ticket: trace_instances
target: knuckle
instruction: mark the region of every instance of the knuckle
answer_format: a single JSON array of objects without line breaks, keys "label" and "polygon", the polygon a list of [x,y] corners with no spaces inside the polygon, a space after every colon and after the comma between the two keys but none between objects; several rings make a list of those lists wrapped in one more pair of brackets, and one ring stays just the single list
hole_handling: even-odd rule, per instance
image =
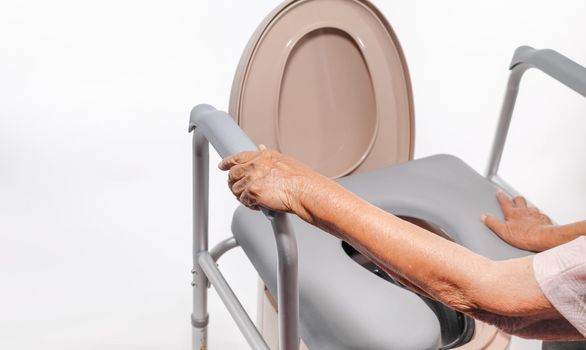
[{"label": "knuckle", "polygon": [[239,165],[233,168],[233,176],[237,177],[241,177],[242,176],[244,171],[244,167],[241,165]]},{"label": "knuckle", "polygon": [[236,180],[240,178],[245,174],[246,170],[244,166],[242,165],[237,165],[230,170],[229,174],[229,178],[233,180]]},{"label": "knuckle", "polygon": [[239,164],[245,162],[248,157],[249,153],[250,152],[240,152],[234,156],[234,162]]},{"label": "knuckle", "polygon": [[239,163],[241,160],[241,153],[239,153],[233,156],[229,159],[230,161],[230,163],[235,164]]},{"label": "knuckle", "polygon": [[256,171],[252,172],[252,176],[257,179],[260,179],[264,177],[265,171],[262,170],[264,169],[256,169],[254,170]]},{"label": "knuckle", "polygon": [[255,181],[256,182],[252,182],[249,187],[249,190],[251,193],[258,194],[260,190],[262,187],[259,183]]},{"label": "knuckle", "polygon": [[241,180],[237,182],[236,182],[233,187],[234,188],[232,189],[238,193],[242,193],[246,186],[246,182],[242,180]]}]

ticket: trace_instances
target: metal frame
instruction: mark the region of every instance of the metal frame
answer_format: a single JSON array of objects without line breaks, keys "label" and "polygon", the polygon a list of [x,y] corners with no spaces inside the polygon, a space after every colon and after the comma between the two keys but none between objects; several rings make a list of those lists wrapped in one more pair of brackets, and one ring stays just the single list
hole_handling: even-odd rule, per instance
[{"label": "metal frame", "polygon": [[[210,283],[216,290],[251,347],[255,349],[269,349],[266,343],[217,267],[216,262],[224,253],[239,245],[233,237],[226,239],[215,246],[212,250],[208,250],[208,211],[209,141],[222,158],[243,151],[257,149],[229,115],[208,105],[197,105],[190,114],[189,131],[194,131],[193,140],[193,288],[193,312],[191,316],[193,349],[202,350],[207,349],[207,328],[209,320],[207,309],[207,289]],[[518,193],[497,174],[518,92],[522,75],[530,68],[537,68],[586,97],[586,69],[574,62],[552,50],[537,50],[523,45],[516,50],[510,67],[511,71],[496,133],[486,173],[486,178],[513,195]],[[279,346],[281,350],[299,350],[299,308],[297,244],[293,231],[286,214],[273,212],[260,208],[271,223],[276,238],[278,261]]]},{"label": "metal frame", "polygon": [[521,46],[515,50],[510,67],[511,72],[509,77],[499,120],[494,140],[485,175],[487,179],[495,184],[511,195],[515,196],[520,194],[514,188],[498,175],[498,171],[511,121],[522,77],[527,70],[531,68],[536,68],[565,85],[579,94],[586,97],[586,68],[573,61],[553,50],[547,49],[541,50],[537,50],[528,46]]},{"label": "metal frame", "polygon": [[[245,150],[257,150],[255,146],[228,114],[217,110],[208,105],[198,105],[192,111],[190,116],[189,131],[193,131],[193,270],[193,311],[191,316],[192,330],[192,348],[198,350],[207,350],[207,328],[209,320],[207,309],[207,288],[211,284],[215,289],[249,344],[254,349],[269,349],[266,343],[218,268],[216,262],[224,253],[238,245],[234,237],[227,238],[208,251],[208,239],[209,163],[209,142],[223,158]],[[298,259],[296,239],[286,214],[274,212],[260,208],[270,222],[276,238],[278,262],[279,344],[281,350],[299,350],[299,332]]]}]

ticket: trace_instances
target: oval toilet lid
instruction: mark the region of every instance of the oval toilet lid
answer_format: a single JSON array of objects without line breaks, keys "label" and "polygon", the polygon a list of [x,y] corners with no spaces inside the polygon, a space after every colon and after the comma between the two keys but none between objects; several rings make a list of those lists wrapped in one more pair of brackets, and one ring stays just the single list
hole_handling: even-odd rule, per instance
[{"label": "oval toilet lid", "polygon": [[326,176],[335,178],[412,159],[414,140],[414,116],[409,75],[399,42],[384,17],[369,2],[357,0],[293,0],[283,4],[265,19],[251,39],[241,59],[234,81],[230,103],[230,113],[256,144],[262,143],[300,160]]}]

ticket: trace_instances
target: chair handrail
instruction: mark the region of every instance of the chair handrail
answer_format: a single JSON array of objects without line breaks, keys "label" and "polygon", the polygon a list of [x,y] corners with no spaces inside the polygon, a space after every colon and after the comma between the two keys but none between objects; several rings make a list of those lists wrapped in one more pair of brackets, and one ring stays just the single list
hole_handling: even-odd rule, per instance
[{"label": "chair handrail", "polygon": [[[209,105],[201,104],[193,108],[190,114],[189,131],[194,131],[194,140],[202,137],[206,140],[203,145],[198,145],[203,142],[194,142],[194,164],[203,164],[202,166],[194,167],[194,228],[198,219],[206,221],[205,230],[194,230],[194,242],[202,241],[202,236],[206,235],[203,241],[207,242],[207,208],[204,216],[199,215],[198,207],[207,207],[207,196],[198,195],[195,190],[198,185],[195,179],[208,187],[208,165],[207,152],[205,160],[200,159],[198,147],[207,149],[207,142],[209,142],[222,158],[244,151],[256,151],[257,147],[236,123],[230,115]],[[297,243],[292,227],[286,214],[260,208],[271,223],[276,238],[278,265],[278,276],[279,339],[280,349],[285,350],[299,350],[299,301],[298,278],[298,258]],[[204,245],[194,250],[194,255],[207,251],[207,244]],[[194,261],[194,271],[204,271],[198,266],[199,262],[197,257]],[[229,293],[225,293],[228,301],[231,297]],[[194,313],[198,304],[194,302]],[[221,283],[215,288],[223,288]],[[194,294],[194,301],[198,299]],[[197,310],[200,314],[204,310]]]},{"label": "chair handrail", "polygon": [[555,51],[550,49],[546,49],[538,50],[528,46],[521,46],[515,50],[510,66],[511,73],[508,80],[507,87],[496,132],[485,175],[489,180],[500,179],[497,175],[518,93],[521,79],[526,71],[531,68],[538,69],[586,98],[586,68]]},{"label": "chair handrail", "polygon": [[562,83],[586,98],[586,68],[556,51],[551,49],[543,49],[539,50],[528,46],[521,46],[515,50],[510,66],[511,69],[518,65],[523,64],[528,65],[528,68],[536,68]]}]

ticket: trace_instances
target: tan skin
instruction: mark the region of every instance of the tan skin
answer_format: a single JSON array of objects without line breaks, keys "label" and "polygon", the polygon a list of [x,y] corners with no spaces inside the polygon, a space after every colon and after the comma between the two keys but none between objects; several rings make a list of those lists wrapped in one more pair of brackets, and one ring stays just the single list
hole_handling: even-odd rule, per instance
[{"label": "tan skin", "polygon": [[501,222],[495,217],[491,215],[485,215],[482,219],[487,226],[510,244],[519,248],[536,252],[540,252],[557,246],[566,243],[586,234],[586,221],[582,221],[565,225],[554,225],[548,216],[542,213],[536,208],[528,206],[526,200],[522,197],[516,197],[511,201],[504,193],[498,192],[497,198],[505,216],[505,223]]},{"label": "tan skin", "polygon": [[[260,206],[277,211],[295,214],[305,221],[348,242],[392,276],[416,292],[435,299],[459,311],[496,326],[508,333],[527,338],[550,340],[584,340],[583,336],[558,313],[543,294],[534,277],[531,256],[503,261],[493,261],[397,217],[374,206],[298,161],[261,145],[259,151],[243,152],[225,159],[219,165],[220,170],[229,170],[229,186],[236,197],[247,207],[257,210]],[[506,242],[524,249],[541,251],[571,240],[586,232],[586,222],[563,226],[554,226],[547,216],[528,206],[522,196],[512,200],[500,192],[497,196],[505,216],[505,223],[488,214],[481,219]]]}]

